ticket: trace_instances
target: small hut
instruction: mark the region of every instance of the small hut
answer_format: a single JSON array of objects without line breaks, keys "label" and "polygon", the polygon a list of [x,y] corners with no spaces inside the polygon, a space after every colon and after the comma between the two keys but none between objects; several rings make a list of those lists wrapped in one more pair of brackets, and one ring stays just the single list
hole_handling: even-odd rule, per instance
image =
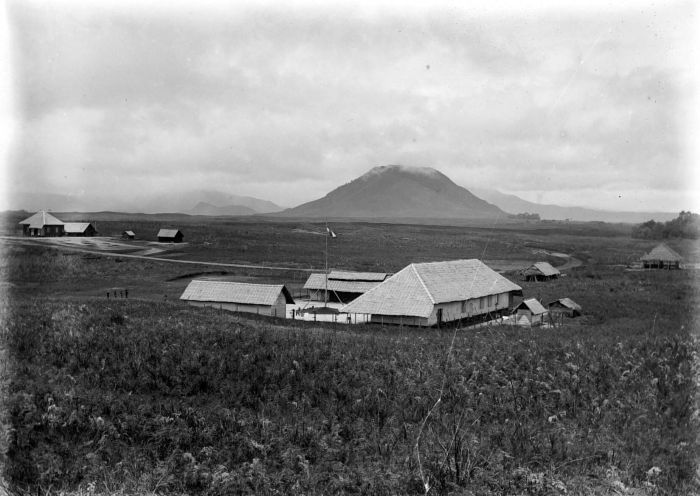
[{"label": "small hut", "polygon": [[512,312],[515,316],[515,324],[525,326],[534,326],[541,325],[544,321],[547,311],[537,299],[531,298],[524,300],[514,308]]},{"label": "small hut", "polygon": [[251,313],[262,315],[281,317],[286,317],[286,304],[294,304],[294,300],[285,285],[272,285],[206,280],[192,280],[181,296],[180,299],[194,306],[206,306],[231,311]]},{"label": "small hut", "polygon": [[525,281],[545,281],[558,278],[561,274],[560,271],[547,262],[538,262],[520,272]]},{"label": "small hut", "polygon": [[554,317],[561,316],[575,317],[581,315],[582,307],[571,299],[567,297],[568,298],[561,298],[551,302],[547,305],[549,313]]},{"label": "small hut", "polygon": [[160,229],[157,235],[158,242],[164,242],[179,243],[183,241],[184,235],[180,230],[176,229]]},{"label": "small hut", "polygon": [[644,268],[671,269],[680,269],[683,259],[679,254],[663,243],[657,246],[647,254],[641,257],[641,260]]},{"label": "small hut", "polygon": [[133,231],[127,230],[122,233],[122,237],[123,239],[134,240],[135,238],[135,234]]},{"label": "small hut", "polygon": [[84,222],[66,222],[64,225],[64,231],[66,236],[71,236],[88,237],[95,236],[97,233],[96,229],[92,223]]}]

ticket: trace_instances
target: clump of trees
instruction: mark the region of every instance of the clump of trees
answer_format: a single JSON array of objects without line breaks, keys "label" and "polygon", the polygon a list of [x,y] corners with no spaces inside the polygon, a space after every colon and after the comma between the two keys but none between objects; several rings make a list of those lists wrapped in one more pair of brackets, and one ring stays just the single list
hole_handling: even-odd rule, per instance
[{"label": "clump of trees", "polygon": [[696,239],[700,238],[700,215],[689,211],[681,211],[678,217],[672,220],[665,222],[657,222],[650,220],[635,227],[632,233],[632,237],[647,239],[660,239],[679,238]]},{"label": "clump of trees", "polygon": [[527,212],[523,213],[519,213],[512,216],[510,216],[517,219],[526,220],[532,220],[537,221],[541,220],[539,214],[537,213],[530,213]]}]

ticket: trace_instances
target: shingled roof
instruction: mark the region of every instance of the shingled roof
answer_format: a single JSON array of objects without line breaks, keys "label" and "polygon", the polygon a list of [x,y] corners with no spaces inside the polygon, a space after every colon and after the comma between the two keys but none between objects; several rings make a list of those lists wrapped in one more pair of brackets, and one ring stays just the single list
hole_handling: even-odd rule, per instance
[{"label": "shingled roof", "polygon": [[85,232],[90,225],[90,223],[86,222],[68,222],[64,223],[64,233],[71,234],[77,234]]},{"label": "shingled roof", "polygon": [[530,274],[538,272],[545,276],[557,276],[561,274],[560,271],[547,262],[537,262],[521,272],[524,274]]},{"label": "shingled roof", "polygon": [[524,307],[530,310],[534,315],[538,315],[546,313],[548,311],[544,307],[538,300],[534,298],[523,300],[523,301],[513,309],[513,314],[519,309]]},{"label": "shingled roof", "polygon": [[[328,290],[338,292],[360,293],[364,293],[378,285],[381,281],[376,281],[336,279],[332,279],[329,273],[328,284]],[[324,290],[326,287],[326,279],[324,274],[320,273],[315,273],[310,275],[305,284],[303,289],[312,290]]]},{"label": "shingled roof", "polygon": [[342,312],[384,315],[430,317],[435,304],[456,301],[464,301],[475,298],[512,291],[521,291],[522,288],[497,273],[477,259],[411,264],[403,269],[341,309]]},{"label": "shingled roof", "polygon": [[329,279],[349,281],[378,281],[380,282],[386,279],[387,273],[369,272],[342,271],[334,270],[329,273]]},{"label": "shingled roof", "polygon": [[181,296],[180,300],[225,303],[232,303],[258,305],[274,305],[282,292],[287,303],[294,304],[292,296],[284,285],[270,285],[234,282],[226,281],[192,280]]},{"label": "shingled roof", "polygon": [[676,252],[670,248],[666,245],[662,243],[655,247],[652,251],[645,255],[641,257],[641,261],[676,261],[680,262],[684,259]]},{"label": "shingled roof", "polygon": [[47,225],[64,225],[64,222],[58,219],[55,216],[43,210],[36,213],[24,220],[18,223],[21,225],[29,225],[29,228],[35,229],[36,228],[40,229]]},{"label": "shingled roof", "polygon": [[176,237],[177,233],[180,232],[178,229],[166,229],[162,228],[158,231],[157,237],[172,238]]}]

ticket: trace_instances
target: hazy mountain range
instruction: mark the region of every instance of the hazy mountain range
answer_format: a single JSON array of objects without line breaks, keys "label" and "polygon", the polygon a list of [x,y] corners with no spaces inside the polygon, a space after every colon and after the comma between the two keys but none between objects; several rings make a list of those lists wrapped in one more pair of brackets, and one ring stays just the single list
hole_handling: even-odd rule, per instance
[{"label": "hazy mountain range", "polygon": [[543,219],[640,223],[648,220],[667,221],[677,217],[677,212],[620,212],[534,203],[493,189],[473,188],[467,189],[456,184],[434,168],[391,165],[376,167],[352,181],[333,190],[323,197],[286,210],[272,202],[252,197],[235,195],[213,190],[195,190],[183,192],[158,194],[138,200],[104,206],[99,198],[56,194],[28,193],[19,195],[17,208],[32,211],[47,209],[58,212],[114,211],[152,213],[183,213],[193,215],[226,216],[240,216],[262,214],[289,217],[375,219],[489,219],[506,217],[510,214],[526,213],[537,214]]}]

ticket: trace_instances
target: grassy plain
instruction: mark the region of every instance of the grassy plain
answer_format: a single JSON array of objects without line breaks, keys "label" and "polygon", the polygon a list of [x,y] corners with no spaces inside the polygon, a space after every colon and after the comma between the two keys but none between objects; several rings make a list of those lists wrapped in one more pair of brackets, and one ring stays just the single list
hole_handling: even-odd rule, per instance
[{"label": "grassy plain", "polygon": [[[584,263],[553,283],[521,283],[526,295],[548,300],[568,295],[584,306],[584,316],[559,329],[536,330],[495,327],[464,331],[324,325],[257,318],[186,307],[176,299],[195,271],[220,271],[148,260],[109,257],[4,242],[0,260],[0,280],[6,281],[1,342],[7,358],[3,371],[7,425],[5,478],[15,491],[35,494],[65,490],[81,493],[344,494],[442,494],[688,494],[697,489],[698,431],[697,373],[699,286],[697,271],[625,271],[623,266],[649,249],[654,242],[630,239],[624,229],[594,225],[589,229],[542,225],[502,226],[495,228],[336,223],[330,265],[346,269],[396,271],[409,262],[471,257],[511,261],[542,260],[542,251],[570,253]],[[321,267],[324,238],[303,231],[322,231],[322,224],[216,220],[182,225],[187,243],[166,256],[216,261]],[[236,278],[302,284],[306,272],[224,269]],[[128,300],[105,299],[106,288],[132,287]],[[691,261],[699,260],[696,244],[670,243]],[[115,222],[106,232],[147,227]]]}]

